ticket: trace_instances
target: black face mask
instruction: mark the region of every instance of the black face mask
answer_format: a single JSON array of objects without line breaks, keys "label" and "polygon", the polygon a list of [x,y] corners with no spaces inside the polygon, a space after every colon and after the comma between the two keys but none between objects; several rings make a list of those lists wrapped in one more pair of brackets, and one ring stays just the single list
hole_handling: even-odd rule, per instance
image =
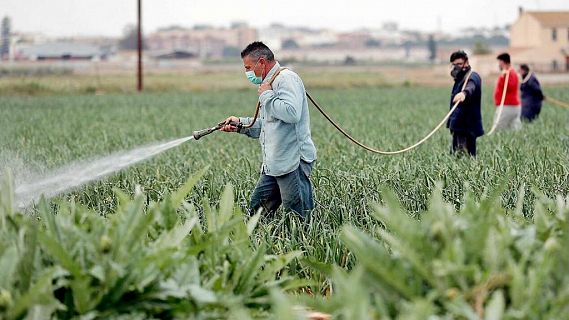
[{"label": "black face mask", "polygon": [[462,68],[458,66],[454,66],[450,73],[451,76],[456,80],[462,79],[470,69],[470,66],[468,66],[464,68]]}]

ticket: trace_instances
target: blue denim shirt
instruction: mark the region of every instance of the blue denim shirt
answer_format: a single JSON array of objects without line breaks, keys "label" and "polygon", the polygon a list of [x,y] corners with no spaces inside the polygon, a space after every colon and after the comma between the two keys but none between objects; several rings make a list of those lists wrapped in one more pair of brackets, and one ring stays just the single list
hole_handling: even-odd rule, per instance
[{"label": "blue denim shirt", "polygon": [[[252,128],[241,129],[240,133],[259,140],[262,150],[263,163],[262,168],[263,173],[270,176],[280,176],[292,172],[298,168],[301,160],[310,163],[316,160],[316,149],[311,138],[308,103],[304,86],[300,77],[292,71],[285,69],[277,76],[272,85],[272,89],[264,92],[258,97],[261,107],[257,121]],[[264,83],[269,81],[274,73],[281,67],[278,61],[264,79]],[[240,118],[241,122],[246,125],[251,124],[252,118]]]}]

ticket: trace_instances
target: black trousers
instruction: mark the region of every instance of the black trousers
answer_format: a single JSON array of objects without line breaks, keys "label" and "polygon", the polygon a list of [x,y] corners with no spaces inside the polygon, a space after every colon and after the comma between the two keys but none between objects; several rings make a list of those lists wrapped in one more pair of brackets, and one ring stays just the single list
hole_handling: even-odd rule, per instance
[{"label": "black trousers", "polygon": [[540,113],[542,105],[522,105],[521,119],[528,122],[531,122],[537,119]]},{"label": "black trousers", "polygon": [[476,157],[476,137],[471,135],[467,133],[457,132],[452,132],[452,143],[451,154],[456,154],[461,155],[459,154],[467,153],[471,156]]}]

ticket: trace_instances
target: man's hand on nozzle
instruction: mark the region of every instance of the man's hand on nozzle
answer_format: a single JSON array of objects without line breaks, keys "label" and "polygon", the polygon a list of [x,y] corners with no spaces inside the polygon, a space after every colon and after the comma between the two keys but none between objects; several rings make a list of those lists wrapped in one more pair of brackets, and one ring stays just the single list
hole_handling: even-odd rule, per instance
[{"label": "man's hand on nozzle", "polygon": [[465,101],[466,95],[464,92],[460,92],[458,93],[454,96],[453,101],[454,103],[461,102]]},{"label": "man's hand on nozzle", "polygon": [[236,132],[238,131],[238,127],[230,123],[240,123],[239,117],[231,116],[229,117],[223,121],[224,125],[220,128],[220,131],[227,132]]}]

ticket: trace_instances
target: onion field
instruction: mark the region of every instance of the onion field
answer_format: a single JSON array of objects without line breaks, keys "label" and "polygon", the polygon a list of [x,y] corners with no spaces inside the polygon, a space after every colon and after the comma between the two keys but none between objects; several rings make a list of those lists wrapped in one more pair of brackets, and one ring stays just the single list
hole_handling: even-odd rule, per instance
[{"label": "onion field", "polygon": [[[0,318],[5,319],[308,319],[315,310],[339,319],[566,319],[569,309],[569,248],[569,110],[545,103],[540,118],[517,132],[501,132],[478,139],[478,158],[450,156],[450,133],[443,128],[418,149],[398,156],[379,156],[357,148],[336,131],[314,108],[310,108],[312,136],[319,154],[311,179],[317,207],[306,222],[282,210],[271,218],[243,214],[260,173],[261,155],[258,142],[241,135],[217,132],[198,141],[189,141],[154,158],[54,198],[42,200],[25,209],[14,206],[14,189],[20,180],[46,173],[74,162],[88,160],[151,143],[185,137],[193,131],[212,126],[229,115],[248,116],[255,110],[255,90],[227,90],[219,91],[92,95],[5,96],[0,98],[0,250]],[[448,111],[450,87],[382,87],[318,89],[310,93],[351,135],[376,148],[394,150],[407,147],[427,134]],[[494,110],[489,87],[483,89],[484,127],[489,130]],[[569,91],[564,87],[545,87],[544,93],[569,102]]]}]

